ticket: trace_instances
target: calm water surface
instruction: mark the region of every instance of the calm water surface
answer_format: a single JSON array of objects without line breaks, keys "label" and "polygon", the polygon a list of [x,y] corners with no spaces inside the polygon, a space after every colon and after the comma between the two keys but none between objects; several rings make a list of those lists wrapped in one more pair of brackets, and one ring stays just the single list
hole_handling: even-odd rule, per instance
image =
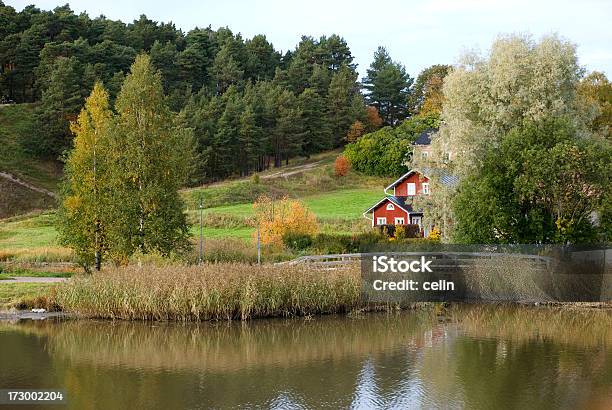
[{"label": "calm water surface", "polygon": [[309,320],[260,320],[247,323],[209,323],[197,325],[83,321],[78,320],[0,323],[0,388],[62,388],[67,391],[70,409],[325,408],[354,408],[595,409],[612,409],[612,312],[597,310],[563,310],[548,308],[457,306],[437,315],[431,312],[415,311],[393,314],[370,314],[358,317],[326,317]]}]

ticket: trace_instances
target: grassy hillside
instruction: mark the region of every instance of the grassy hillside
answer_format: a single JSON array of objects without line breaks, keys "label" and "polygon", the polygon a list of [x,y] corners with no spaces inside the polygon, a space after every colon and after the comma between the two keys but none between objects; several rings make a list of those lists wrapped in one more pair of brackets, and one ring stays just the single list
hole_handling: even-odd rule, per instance
[{"label": "grassy hillside", "polygon": [[61,175],[61,164],[57,161],[42,161],[31,157],[22,147],[21,142],[34,130],[33,116],[34,106],[30,104],[10,105],[0,106],[0,160],[0,171],[8,172],[33,185],[52,191],[56,191],[58,182]]},{"label": "grassy hillside", "polygon": [[57,186],[61,173],[61,164],[57,161],[42,161],[31,157],[22,147],[22,141],[33,131],[33,105],[29,104],[0,106],[0,191],[2,199],[0,203],[0,218],[26,213],[38,209],[48,209],[56,206],[56,200],[49,194],[43,191],[57,192]]}]

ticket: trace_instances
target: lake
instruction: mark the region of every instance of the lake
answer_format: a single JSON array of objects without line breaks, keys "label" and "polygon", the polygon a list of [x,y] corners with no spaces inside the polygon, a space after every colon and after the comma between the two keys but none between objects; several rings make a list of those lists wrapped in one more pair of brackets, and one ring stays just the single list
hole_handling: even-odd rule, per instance
[{"label": "lake", "polygon": [[587,409],[612,408],[612,310],[506,306],[455,305],[450,308],[359,315],[194,324],[59,320],[0,322],[0,388],[64,388],[70,409],[315,408],[362,408]]}]

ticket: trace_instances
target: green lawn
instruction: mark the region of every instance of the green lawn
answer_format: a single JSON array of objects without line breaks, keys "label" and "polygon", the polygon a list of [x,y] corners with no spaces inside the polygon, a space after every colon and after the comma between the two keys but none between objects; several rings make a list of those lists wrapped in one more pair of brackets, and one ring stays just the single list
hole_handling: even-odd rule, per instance
[{"label": "green lawn", "polygon": [[0,250],[5,249],[26,249],[47,246],[57,246],[57,232],[54,226],[54,213],[44,213],[28,218],[12,220],[0,223]]},{"label": "green lawn", "polygon": [[54,283],[4,283],[0,282],[0,309],[7,309],[21,302],[34,299],[40,296],[46,295],[52,287],[58,285]]},{"label": "green lawn", "polygon": [[[219,239],[229,237],[244,239],[248,239],[252,238],[252,234],[255,230],[254,228],[246,227],[227,228],[223,228],[203,227],[203,235],[204,239],[210,238]],[[190,231],[193,237],[197,239],[200,234],[200,230],[198,225],[192,225]]]},{"label": "green lawn", "polygon": [[42,271],[27,269],[17,268],[9,271],[0,273],[0,281],[5,280],[9,280],[13,278],[20,277],[41,277],[64,278],[69,278],[74,274],[71,272],[60,272]]},{"label": "green lawn", "polygon": [[[363,218],[362,213],[368,208],[384,196],[382,189],[366,188],[364,189],[358,189],[344,190],[324,193],[303,198],[302,200],[319,219],[323,221],[327,219],[359,219]],[[253,205],[250,203],[234,205],[224,206],[208,209],[204,213],[226,214],[245,217],[254,215]]]}]

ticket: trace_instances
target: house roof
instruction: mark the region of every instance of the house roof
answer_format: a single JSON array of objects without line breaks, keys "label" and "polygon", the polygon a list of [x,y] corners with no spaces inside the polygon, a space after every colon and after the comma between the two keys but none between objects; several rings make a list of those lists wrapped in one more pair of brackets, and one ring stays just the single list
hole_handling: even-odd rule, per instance
[{"label": "house roof", "polygon": [[409,171],[403,175],[387,187],[386,186],[385,191],[395,187],[404,180],[414,173],[419,173],[422,175],[429,177],[434,176],[438,176],[443,184],[447,186],[455,186],[459,181],[457,176],[445,173],[444,171],[430,168],[424,168],[423,172],[413,169]]},{"label": "house roof", "polygon": [[460,179],[455,175],[449,174],[440,169],[426,168],[422,170],[424,175],[433,176],[438,176],[442,184],[451,187],[457,185]]},{"label": "house roof", "polygon": [[364,212],[364,213],[369,213],[376,209],[381,204],[388,200],[398,206],[405,211],[409,213],[414,213],[411,203],[407,203],[406,197],[386,196]]},{"label": "house roof", "polygon": [[438,131],[437,129],[431,128],[422,132],[416,139],[413,144],[416,145],[430,145],[431,143],[431,138],[434,133]]},{"label": "house roof", "polygon": [[400,183],[405,179],[414,173],[418,173],[418,171],[414,170],[410,170],[395,181],[391,184],[385,188],[385,191],[389,189],[393,188]]}]

